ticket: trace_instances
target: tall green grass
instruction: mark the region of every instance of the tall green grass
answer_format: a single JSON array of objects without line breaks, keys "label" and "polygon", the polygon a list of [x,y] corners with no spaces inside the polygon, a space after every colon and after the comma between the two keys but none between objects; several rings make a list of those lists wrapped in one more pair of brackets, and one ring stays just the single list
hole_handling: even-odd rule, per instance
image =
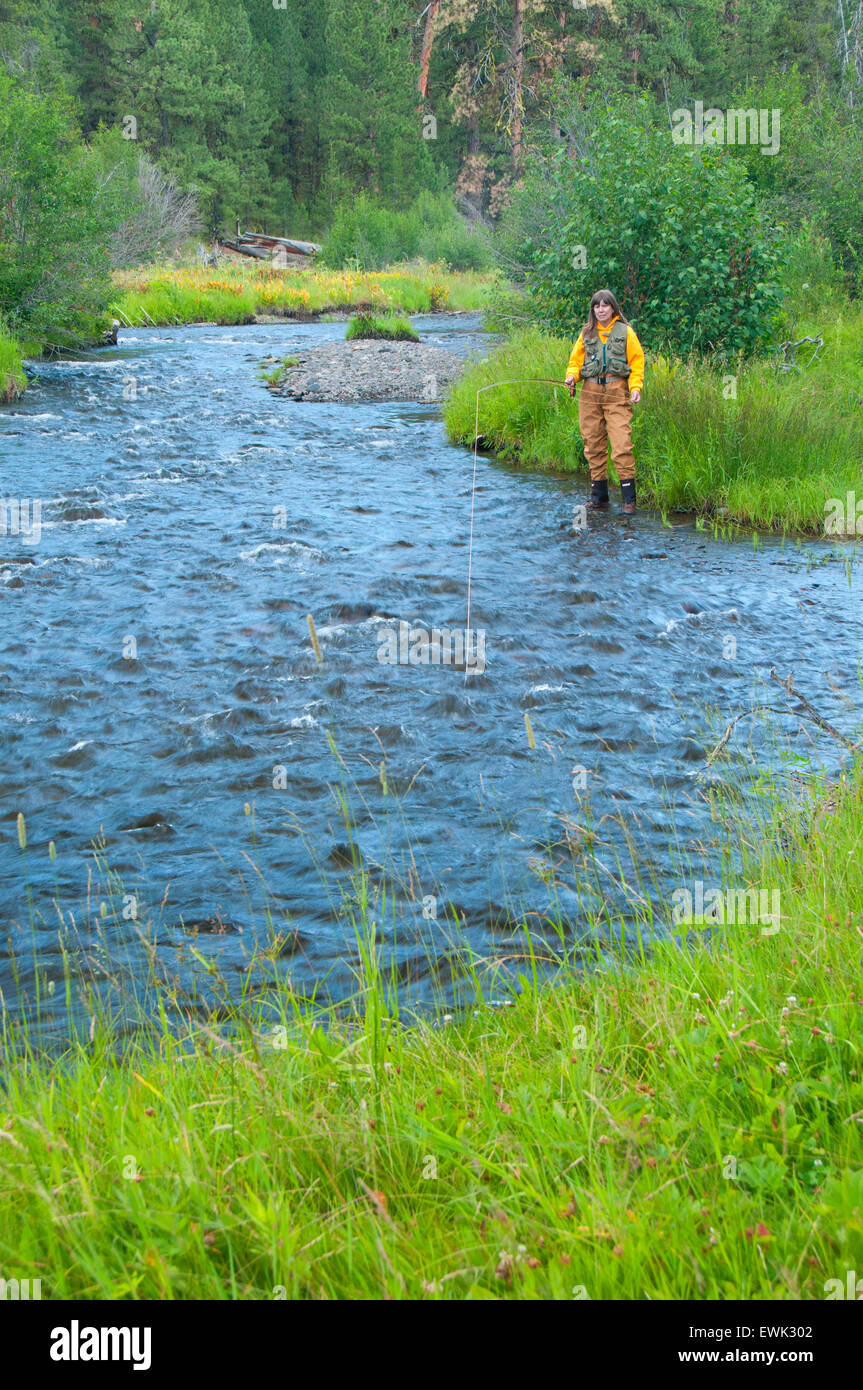
[{"label": "tall green grass", "polygon": [[[764,936],[756,924],[668,938],[623,954],[608,923],[591,972],[562,946],[556,978],[541,984],[530,961],[549,948],[513,928],[524,963],[518,989],[495,1005],[478,986],[468,1007],[405,1021],[385,972],[369,880],[356,874],[357,990],[339,1011],[307,1000],[272,969],[279,943],[269,953],[269,987],[258,992],[250,969],[239,1002],[207,961],[209,1007],[183,1007],[169,983],[159,984],[148,1026],[128,1034],[94,1006],[91,1025],[62,1055],[49,1055],[2,1011],[3,1090],[0,1094],[0,1268],[6,1278],[42,1278],[43,1298],[556,1298],[824,1298],[824,1282],[863,1265],[860,905],[863,900],[863,767],[858,764],[846,782],[805,809],[782,810],[783,855],[771,850],[777,824],[730,829],[746,850],[748,882],[781,893],[781,929]],[[66,987],[79,977],[70,959]]]},{"label": "tall green grass", "polygon": [[9,403],[19,398],[23,393],[26,386],[26,375],[24,371],[21,345],[17,339],[7,334],[0,320],[0,402]]},{"label": "tall green grass", "polygon": [[351,319],[346,332],[346,340],[363,339],[383,339],[395,341],[406,341],[419,342],[419,336],[412,327],[408,319],[403,317],[374,315],[366,313],[357,315]]},{"label": "tall green grass", "polygon": [[[641,500],[662,510],[685,510],[771,531],[824,532],[825,502],[861,488],[863,448],[863,364],[858,353],[863,317],[837,315],[824,333],[825,345],[812,365],[787,373],[768,361],[717,364],[708,360],[649,361],[642,401],[634,410],[633,433]],[[478,431],[486,444],[529,466],[558,471],[585,469],[576,406],[565,390],[518,383],[482,391]],[[466,374],[453,388],[444,411],[451,439],[473,444],[477,390],[502,379],[547,376],[562,381],[572,344],[529,329],[518,333]],[[796,354],[806,363],[813,349]]]}]

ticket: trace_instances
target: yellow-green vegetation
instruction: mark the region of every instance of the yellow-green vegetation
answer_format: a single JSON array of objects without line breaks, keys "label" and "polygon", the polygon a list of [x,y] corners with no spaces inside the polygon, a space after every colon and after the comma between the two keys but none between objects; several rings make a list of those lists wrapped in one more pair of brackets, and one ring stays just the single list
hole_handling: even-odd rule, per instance
[{"label": "yellow-green vegetation", "polygon": [[[684,510],[769,531],[824,532],[826,501],[860,489],[863,452],[863,362],[858,348],[863,337],[863,312],[837,301],[824,319],[795,327],[793,339],[823,335],[823,347],[809,344],[787,354],[794,369],[783,370],[780,350],[770,358],[718,362],[693,356],[683,361],[649,357],[642,403],[634,408],[633,434],[640,500],[661,510]],[[585,470],[576,405],[565,389],[517,383],[485,389],[479,398],[479,433],[487,445],[529,466],[556,471]],[[472,367],[453,388],[444,413],[450,438],[473,445],[477,390],[513,378],[549,377],[562,382],[573,342],[530,329],[517,333],[484,361]]]},{"label": "yellow-green vegetation", "polygon": [[296,356],[290,356],[282,360],[279,364],[269,371],[262,367],[259,372],[262,381],[269,387],[278,386],[284,379],[289,369],[298,365],[300,359]]},{"label": "yellow-green vegetation", "polygon": [[450,272],[437,265],[421,263],[370,273],[334,270],[280,270],[267,266],[238,264],[224,265],[217,270],[193,268],[150,268],[114,274],[118,293],[112,310],[127,325],[143,326],[207,321],[223,324],[249,323],[257,315],[314,316],[335,311],[357,310],[413,313],[446,310],[477,310],[483,307],[494,277],[480,272]]},{"label": "yellow-green vegetation", "polygon": [[0,402],[9,403],[20,397],[26,387],[26,377],[23,366],[21,345],[17,340],[3,331],[2,324],[0,324]]},{"label": "yellow-green vegetation", "polygon": [[406,341],[419,342],[419,336],[413,328],[408,320],[402,317],[377,315],[362,312],[351,319],[346,334],[346,340],[361,339],[386,339],[396,341]]},{"label": "yellow-green vegetation", "polygon": [[150,1028],[123,1038],[96,1016],[82,1041],[57,1059],[29,1048],[4,1013],[4,1088],[0,1102],[0,1265],[7,1277],[41,1277],[47,1298],[435,1298],[822,1299],[825,1283],[863,1265],[863,1062],[860,1055],[863,766],[806,814],[784,812],[785,853],[776,858],[771,830],[750,853],[749,882],[781,897],[779,931],[741,925],[664,941],[625,959],[606,943],[600,971],[577,972],[571,960],[544,986],[531,971],[508,1008],[484,1003],[404,1027],[395,1014],[367,937],[362,984],[352,1010],[329,1016],[282,985],[201,1019],[200,1000],[179,1028],[165,1008]]}]

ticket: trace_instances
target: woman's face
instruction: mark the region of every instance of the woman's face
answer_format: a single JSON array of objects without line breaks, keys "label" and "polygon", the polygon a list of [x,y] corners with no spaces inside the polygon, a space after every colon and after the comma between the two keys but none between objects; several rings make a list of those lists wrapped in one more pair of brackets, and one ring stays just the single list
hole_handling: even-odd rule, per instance
[{"label": "woman's face", "polygon": [[613,309],[605,300],[601,300],[593,305],[594,312],[597,320],[602,326],[606,326],[613,317]]}]

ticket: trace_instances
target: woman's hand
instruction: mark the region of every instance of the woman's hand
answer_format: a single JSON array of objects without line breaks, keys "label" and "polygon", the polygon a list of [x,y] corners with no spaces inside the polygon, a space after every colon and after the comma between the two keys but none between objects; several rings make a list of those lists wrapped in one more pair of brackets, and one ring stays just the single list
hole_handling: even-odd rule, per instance
[{"label": "woman's hand", "polygon": [[630,398],[632,403],[636,403],[640,402],[641,394],[640,390],[636,389],[631,392]]},{"label": "woman's hand", "polygon": [[565,379],[565,383],[568,387],[570,396],[574,398],[576,391],[576,378],[570,374]]}]

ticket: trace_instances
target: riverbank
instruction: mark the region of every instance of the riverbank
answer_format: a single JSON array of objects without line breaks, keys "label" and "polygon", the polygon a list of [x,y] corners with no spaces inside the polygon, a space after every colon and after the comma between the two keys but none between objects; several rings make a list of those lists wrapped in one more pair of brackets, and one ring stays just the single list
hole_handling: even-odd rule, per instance
[{"label": "riverbank", "polygon": [[280,317],[308,322],[327,314],[377,310],[409,312],[477,311],[483,307],[495,278],[489,274],[449,271],[437,265],[421,263],[380,272],[313,270],[280,270],[268,266],[228,264],[215,269],[144,268],[133,272],[115,272],[114,279],[118,294],[110,309],[126,326],[158,326],[205,321],[220,324],[241,324]]},{"label": "riverbank", "polygon": [[[453,272],[434,264],[418,263],[381,272],[282,270],[260,265],[230,262],[217,269],[160,266],[113,272],[116,299],[94,325],[93,341],[69,341],[68,348],[104,345],[120,328],[205,323],[232,325],[291,321],[310,322],[329,316],[346,321],[355,312],[468,313],[483,309],[496,277],[484,272]],[[18,400],[27,387],[22,357],[41,354],[39,343],[21,344],[16,338],[0,333],[0,404]],[[454,378],[443,375],[445,385]]]},{"label": "riverbank", "polygon": [[268,1004],[248,1002],[177,1030],[164,1019],[149,1034],[115,1038],[107,1021],[94,1019],[88,1037],[57,1064],[28,1050],[4,1017],[0,1259],[6,1277],[42,1278],[43,1298],[819,1299],[861,1261],[863,1079],[859,1055],[863,770],[860,766],[807,820],[785,814],[786,856],[755,848],[751,884],[782,902],[778,931],[747,924],[656,945],[633,963],[604,950],[599,972],[564,969],[555,985],[524,986],[510,1001],[403,1027],[389,1006],[367,942],[367,971],[352,1019],[328,1019],[284,985]]},{"label": "riverbank", "polygon": [[[634,408],[633,431],[640,503],[663,512],[679,511],[763,531],[825,535],[825,522],[835,510],[827,505],[860,491],[859,459],[863,453],[863,377],[857,349],[863,318],[851,310],[831,316],[817,360],[809,363],[813,348],[801,350],[799,370],[782,371],[774,360],[722,364],[691,358],[679,363],[649,358],[642,403]],[[477,391],[481,389],[478,430],[484,446],[524,466],[552,472],[587,472],[578,429],[577,405],[562,384],[572,343],[531,330],[518,333],[467,372],[451,393],[444,414],[450,440],[473,446]],[[561,380],[560,390],[508,380],[538,376]],[[814,325],[797,329],[796,339],[817,331]]]}]

